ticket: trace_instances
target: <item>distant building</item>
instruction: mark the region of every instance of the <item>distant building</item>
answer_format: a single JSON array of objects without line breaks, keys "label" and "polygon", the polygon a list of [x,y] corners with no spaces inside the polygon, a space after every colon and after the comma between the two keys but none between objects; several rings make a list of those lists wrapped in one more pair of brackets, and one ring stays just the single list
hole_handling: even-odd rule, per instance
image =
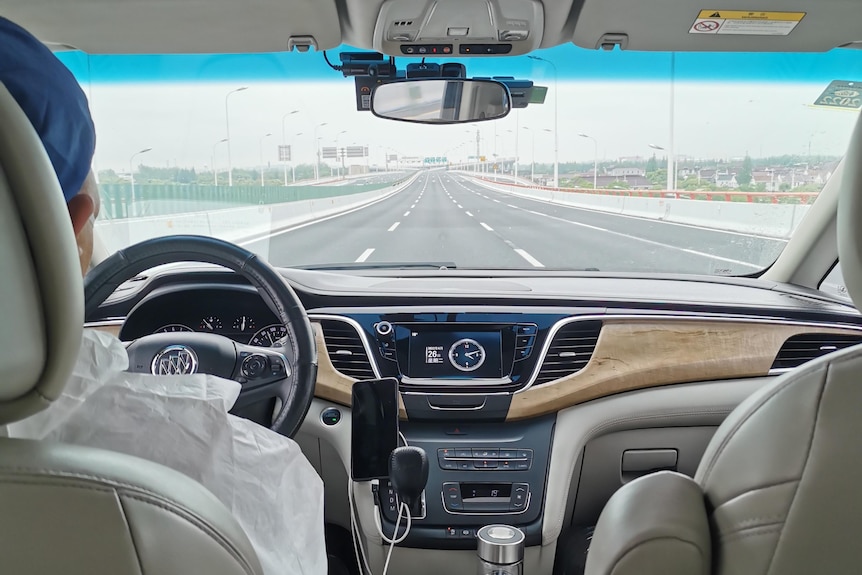
[{"label": "distant building", "polygon": [[767,170],[763,171],[756,171],[752,172],[752,183],[756,186],[763,184],[765,191],[770,192],[774,192],[779,191],[780,187],[783,182],[783,180],[780,174],[777,175],[774,170]]},{"label": "distant building", "polygon": [[644,169],[635,167],[617,167],[612,169],[608,173],[608,175],[616,177],[637,176],[644,176],[645,173]]},{"label": "distant building", "polygon": [[733,189],[738,189],[739,185],[736,179],[736,175],[732,173],[724,172],[722,173],[716,172],[714,176],[714,183],[717,187]]}]

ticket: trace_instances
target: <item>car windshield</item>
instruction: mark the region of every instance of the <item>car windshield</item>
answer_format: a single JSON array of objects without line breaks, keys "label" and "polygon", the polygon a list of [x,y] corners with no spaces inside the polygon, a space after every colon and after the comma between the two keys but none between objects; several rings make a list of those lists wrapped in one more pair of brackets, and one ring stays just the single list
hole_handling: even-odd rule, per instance
[{"label": "car windshield", "polygon": [[[548,269],[736,275],[757,273],[775,260],[842,158],[861,101],[854,80],[862,77],[862,52],[844,49],[818,54],[647,53],[587,50],[568,45],[516,57],[463,58],[468,78],[509,77],[534,83],[530,104],[513,107],[505,118],[477,123],[426,125],[387,120],[357,109],[367,95],[337,70],[339,50],[329,51],[330,65],[319,52],[229,55],[89,55],[78,52],[58,53],[86,89],[98,130],[94,163],[103,202],[97,224],[98,241],[107,253],[151,237],[187,233],[219,237],[247,247],[275,265],[326,268],[394,267],[480,269]],[[398,58],[396,67],[420,60]]]}]

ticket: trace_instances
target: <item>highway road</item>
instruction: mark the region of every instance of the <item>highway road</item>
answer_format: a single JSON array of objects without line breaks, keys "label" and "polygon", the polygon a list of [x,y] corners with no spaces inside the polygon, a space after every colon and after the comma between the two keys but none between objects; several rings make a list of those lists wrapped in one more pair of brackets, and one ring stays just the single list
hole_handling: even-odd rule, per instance
[{"label": "highway road", "polygon": [[244,245],[278,266],[302,266],[326,264],[437,263],[452,262],[459,268],[501,268],[566,269],[635,272],[672,272],[706,274],[748,274],[769,265],[784,247],[785,241],[733,232],[725,232],[558,205],[495,191],[462,176],[440,170],[423,172],[416,181],[399,193],[359,209],[280,231]]}]

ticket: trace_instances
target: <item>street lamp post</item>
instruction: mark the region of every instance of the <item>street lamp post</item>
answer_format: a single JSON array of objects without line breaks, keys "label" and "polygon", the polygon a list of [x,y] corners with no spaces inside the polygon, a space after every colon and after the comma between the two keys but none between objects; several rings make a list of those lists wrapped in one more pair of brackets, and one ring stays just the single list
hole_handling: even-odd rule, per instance
[{"label": "street lamp post", "polygon": [[129,160],[129,164],[130,170],[129,170],[131,186],[131,205],[135,205],[135,187],[133,165],[133,161],[136,156],[146,153],[152,150],[152,148],[147,148],[137,151],[131,156]]},{"label": "street lamp post", "polygon": [[315,126],[314,131],[314,143],[316,150],[316,160],[314,172],[316,181],[319,181],[320,177],[319,171],[320,159],[320,150],[318,134],[318,129],[327,125],[327,122],[323,122]]},{"label": "street lamp post", "polygon": [[535,164],[535,132],[529,127],[525,126],[521,128],[528,131],[529,131],[531,135],[531,183],[535,183],[535,174],[534,170]]},{"label": "street lamp post", "polygon": [[218,178],[216,165],[215,160],[216,147],[220,144],[229,141],[225,138],[216,142],[213,146],[212,159],[212,163],[214,179],[214,185],[218,187]]},{"label": "street lamp post", "polygon": [[267,133],[259,138],[259,145],[260,177],[260,184],[263,188],[265,184],[264,181],[264,177],[263,154],[263,140],[268,137],[272,136],[272,133]]},{"label": "street lamp post", "polygon": [[558,123],[558,103],[560,94],[558,88],[558,73],[556,65],[549,60],[538,56],[530,55],[528,58],[538,61],[544,62],[552,67],[554,74],[554,185],[559,187],[559,184],[558,139],[559,128]]},{"label": "street lamp post", "polygon": [[229,186],[232,186],[232,167],[231,148],[230,133],[229,110],[229,98],[231,94],[242,91],[247,90],[248,86],[243,86],[227,93],[225,97],[225,109],[226,131],[226,136],[228,155],[228,182]]},{"label": "street lamp post", "polygon": [[668,191],[673,191],[675,188],[674,159],[670,150],[667,150],[663,147],[656,144],[649,144],[650,148],[661,151],[665,151],[667,156],[667,177],[666,184]]},{"label": "street lamp post", "polygon": [[594,147],[594,168],[593,189],[596,190],[597,188],[597,168],[598,148],[596,139],[584,133],[579,133],[578,136],[584,138],[592,140]]},{"label": "street lamp post", "polygon": [[296,182],[295,166],[296,162],[293,159],[293,151],[295,147],[295,138],[303,135],[303,132],[299,132],[294,135],[294,137],[291,142],[291,165],[292,179],[292,183]]},{"label": "street lamp post", "polygon": [[335,137],[335,142],[336,154],[337,160],[340,156],[341,162],[341,166],[337,168],[338,170],[338,177],[341,178],[343,169],[345,164],[344,160],[344,156],[339,152],[339,137],[348,132],[345,130],[341,130]]},{"label": "street lamp post", "polygon": [[[282,145],[283,147],[287,145],[286,140],[285,120],[290,116],[299,113],[298,109],[287,113],[282,116]],[[288,186],[287,175],[287,159],[284,162],[284,186]],[[293,150],[291,145],[291,164],[293,164]]]}]

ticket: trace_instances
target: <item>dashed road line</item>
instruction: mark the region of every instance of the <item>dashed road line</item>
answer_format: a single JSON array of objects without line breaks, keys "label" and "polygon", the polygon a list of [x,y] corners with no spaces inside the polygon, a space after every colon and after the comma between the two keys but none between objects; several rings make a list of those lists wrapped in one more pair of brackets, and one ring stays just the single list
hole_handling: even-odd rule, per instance
[{"label": "dashed road line", "polygon": [[374,248],[368,248],[354,261],[357,263],[365,262],[375,250]]},{"label": "dashed road line", "polygon": [[535,267],[545,267],[543,264],[523,249],[517,248],[513,250],[528,262]]},{"label": "dashed road line", "polygon": [[400,224],[400,220],[399,222],[396,222],[386,231],[390,232],[394,231],[399,225]]},{"label": "dashed road line", "polygon": [[456,204],[459,209],[463,209],[462,205],[458,204]]},{"label": "dashed road line", "polygon": [[409,215],[410,214],[410,210],[407,211],[403,214],[405,217]]},{"label": "dashed road line", "polygon": [[493,228],[483,222],[480,222],[480,225],[485,229],[488,231],[493,231]]},{"label": "dashed road line", "polygon": [[465,212],[469,217],[473,217],[473,214],[471,212],[467,211]]}]

